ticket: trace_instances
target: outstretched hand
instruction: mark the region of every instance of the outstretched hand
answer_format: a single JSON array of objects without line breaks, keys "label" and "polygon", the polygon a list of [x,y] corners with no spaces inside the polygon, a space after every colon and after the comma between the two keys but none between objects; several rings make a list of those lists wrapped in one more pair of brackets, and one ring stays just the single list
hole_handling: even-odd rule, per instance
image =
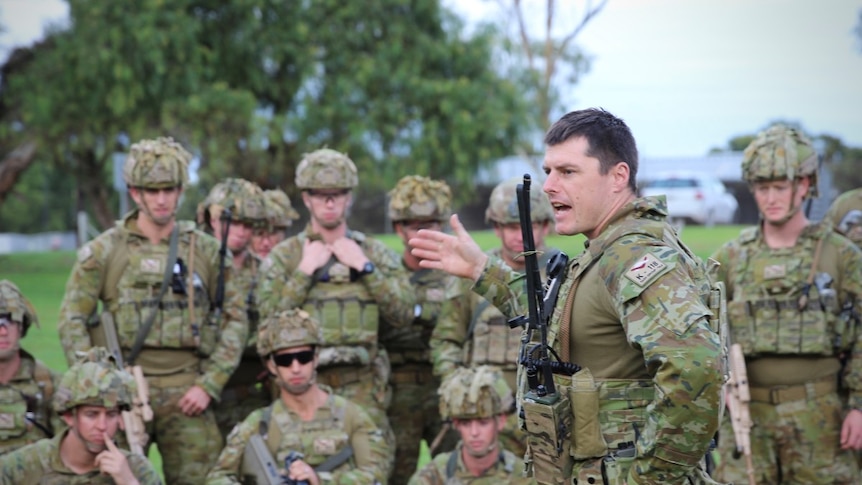
[{"label": "outstretched hand", "polygon": [[453,275],[470,279],[474,282],[478,280],[487,261],[488,257],[472,238],[460,222],[457,214],[453,214],[449,220],[454,234],[450,235],[441,231],[426,229],[419,230],[417,234],[408,241],[412,254],[420,259],[420,267],[441,270]]}]

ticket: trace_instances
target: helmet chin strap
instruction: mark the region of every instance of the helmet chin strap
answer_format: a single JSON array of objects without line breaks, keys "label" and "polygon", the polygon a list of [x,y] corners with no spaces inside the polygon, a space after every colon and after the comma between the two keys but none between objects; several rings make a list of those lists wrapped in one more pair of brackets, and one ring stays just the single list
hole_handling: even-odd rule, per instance
[{"label": "helmet chin strap", "polygon": [[484,449],[471,452],[470,450],[466,449],[465,450],[469,455],[475,458],[481,458],[487,456],[496,450],[498,446],[498,440],[495,439],[493,443]]}]

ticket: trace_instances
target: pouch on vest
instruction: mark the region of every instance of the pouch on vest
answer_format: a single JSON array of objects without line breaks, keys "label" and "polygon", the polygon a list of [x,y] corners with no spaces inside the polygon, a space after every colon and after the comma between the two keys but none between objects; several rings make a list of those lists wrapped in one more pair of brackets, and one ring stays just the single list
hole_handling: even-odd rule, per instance
[{"label": "pouch on vest", "polygon": [[28,408],[26,399],[18,390],[12,387],[5,386],[0,392],[0,441],[5,441],[21,437],[28,431],[29,425],[25,418]]},{"label": "pouch on vest", "polygon": [[591,373],[588,368],[583,368],[572,376],[572,381],[568,393],[571,404],[571,412],[573,416],[573,430],[571,434],[571,443],[570,454],[576,460],[605,456],[608,449],[602,433],[599,417],[599,390]]},{"label": "pouch on vest", "polygon": [[528,436],[527,440],[532,462],[533,476],[538,483],[559,484],[568,483],[573,464],[568,448],[572,424],[572,415],[569,397],[565,393],[557,394],[554,399],[530,397],[528,392],[522,403]]}]

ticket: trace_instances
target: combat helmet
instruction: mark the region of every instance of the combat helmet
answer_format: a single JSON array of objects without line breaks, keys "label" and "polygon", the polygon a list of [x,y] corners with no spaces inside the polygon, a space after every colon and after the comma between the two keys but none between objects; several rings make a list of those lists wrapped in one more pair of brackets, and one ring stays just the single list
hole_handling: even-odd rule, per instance
[{"label": "combat helmet", "polygon": [[20,322],[22,326],[21,333],[22,337],[26,336],[29,327],[32,324],[39,326],[38,321],[34,307],[18,288],[15,284],[8,280],[0,280],[0,318],[6,317],[15,322]]},{"label": "combat helmet", "polygon": [[122,410],[130,410],[136,390],[133,377],[127,372],[118,367],[115,360],[104,347],[93,347],[87,352],[77,352],[77,362],[68,369],[63,375],[54,396],[54,408],[57,413],[61,414],[82,405],[102,406],[108,408],[117,407]]},{"label": "combat helmet", "polygon": [[818,156],[810,140],[798,130],[780,125],[775,125],[760,133],[748,146],[743,153],[742,168],[743,178],[750,184],[761,181],[780,180],[789,180],[793,181],[801,177],[811,176],[811,183],[806,197],[816,198],[818,194],[817,184]]},{"label": "combat helmet", "polygon": [[299,219],[299,214],[293,207],[286,193],[278,189],[274,189],[264,191],[265,205],[267,221],[270,230],[282,230],[291,226],[293,220]]},{"label": "combat helmet", "polygon": [[438,390],[440,398],[439,407],[441,416],[444,420],[486,418],[514,411],[514,396],[501,371],[497,367],[484,365],[469,368],[463,367],[456,370],[446,377],[441,384]]},{"label": "combat helmet", "polygon": [[[523,177],[513,177],[500,183],[493,189],[485,215],[486,223],[510,224],[519,222],[519,213],[516,189],[517,185],[523,182]],[[553,211],[546,194],[541,189],[531,188],[530,193],[530,213],[532,222],[544,222],[553,220]]]},{"label": "combat helmet", "polygon": [[331,149],[323,148],[305,155],[296,170],[295,183],[300,190],[319,189],[354,189],[358,183],[357,167],[347,155]]},{"label": "combat helmet", "polygon": [[257,185],[247,180],[236,178],[229,178],[213,187],[206,198],[197,206],[197,222],[207,230],[212,222],[218,221],[225,209],[230,211],[232,221],[246,223],[261,228],[265,225],[267,218],[265,203],[263,192]]},{"label": "combat helmet", "polygon": [[124,180],[129,187],[158,189],[185,186],[188,181],[188,166],[192,158],[191,154],[181,145],[169,137],[160,137],[154,140],[146,139],[133,144],[124,164],[123,173]]},{"label": "combat helmet", "polygon": [[451,188],[444,182],[417,175],[403,177],[389,193],[390,200],[388,208],[388,216],[394,222],[410,220],[431,221],[445,222],[451,214]]},{"label": "combat helmet", "polygon": [[267,317],[261,324],[257,336],[257,347],[258,355],[265,357],[281,349],[304,346],[305,345],[317,346],[323,343],[322,331],[318,322],[305,311],[300,309],[288,309]]}]

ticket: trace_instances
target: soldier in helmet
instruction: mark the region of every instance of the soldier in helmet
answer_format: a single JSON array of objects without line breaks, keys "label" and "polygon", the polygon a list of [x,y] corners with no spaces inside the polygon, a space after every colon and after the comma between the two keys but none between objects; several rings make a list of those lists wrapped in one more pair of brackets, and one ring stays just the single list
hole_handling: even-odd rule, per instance
[{"label": "soldier in helmet", "polygon": [[[435,374],[443,377],[460,366],[493,365],[501,368],[509,386],[515,390],[522,328],[509,328],[505,317],[491,302],[470,291],[471,282],[461,279],[459,283],[462,287],[456,291],[449,291],[439,322],[432,333],[431,342]],[[520,273],[525,273],[524,251],[515,186],[524,179],[516,176],[502,182],[493,189],[486,212],[486,221],[492,224],[501,246],[487,252],[487,256],[501,259],[509,268]],[[546,264],[560,250],[545,247],[545,238],[550,231],[553,212],[546,196],[541,190],[534,190],[530,192],[534,242],[539,253],[539,265],[544,279]],[[516,415],[511,414],[501,437],[506,448],[522,457],[526,450],[525,435],[519,428]]]},{"label": "soldier in helmet", "polygon": [[272,248],[285,239],[287,235],[286,230],[292,226],[294,220],[298,219],[299,215],[293,207],[286,193],[279,189],[273,189],[264,191],[266,205],[267,223],[264,229],[260,231],[256,231],[252,239],[252,250],[262,259],[268,255]]},{"label": "soldier in helmet", "polygon": [[438,404],[437,389],[440,381],[433,376],[430,357],[430,335],[438,319],[447,287],[457,286],[456,278],[444,272],[420,268],[417,259],[410,253],[407,241],[421,229],[441,229],[451,213],[451,190],[445,182],[414,175],[402,178],[390,192],[388,215],[396,232],[405,246],[401,262],[410,275],[410,282],[418,299],[413,318],[409,325],[399,328],[383,325],[380,339],[390,357],[392,368],[391,379],[393,398],[388,415],[396,436],[396,450],[395,467],[390,484],[405,484],[416,468],[421,439],[431,444],[442,426],[437,412]]},{"label": "soldier in helmet", "polygon": [[440,401],[439,410],[443,419],[451,421],[461,438],[454,451],[440,454],[413,475],[409,481],[410,485],[479,484],[523,484],[532,483],[531,479],[524,477],[524,465],[521,457],[504,448],[498,438],[506,423],[506,415],[514,410],[514,395],[499,370],[491,366],[482,365],[477,367],[456,369],[445,378],[439,389]]},{"label": "soldier in helmet", "polygon": [[855,243],[858,247],[862,248],[862,188],[857,188],[845,192],[835,199],[829,209],[824,219],[829,221],[837,231]]},{"label": "soldier in helmet", "polygon": [[[74,362],[75,351],[84,351],[96,345],[111,345],[105,331],[113,321],[125,364],[141,366],[150,391],[150,403],[156,417],[146,425],[151,442],[157,442],[162,457],[166,481],[173,484],[200,483],[217,457],[222,445],[211,404],[219,399],[223,387],[235,369],[246,346],[248,327],[244,295],[235,288],[229,250],[220,259],[220,244],[214,237],[196,229],[193,221],[177,221],[175,215],[180,197],[187,182],[187,167],[192,155],[170,137],[133,143],[122,172],[137,207],[114,226],[81,248],[67,284],[58,324],[62,344],[69,362]],[[101,320],[92,319],[101,300],[103,311]]]},{"label": "soldier in helmet", "polygon": [[34,309],[15,284],[8,280],[0,280],[0,423],[0,455],[4,454],[44,438],[50,438],[62,428],[61,423],[51,407],[51,400],[60,376],[20,347],[20,341],[26,334],[31,325],[38,326],[38,320]]},{"label": "soldier in helmet", "polygon": [[390,399],[389,379],[390,365],[384,349],[378,343],[379,320],[383,318],[395,327],[412,320],[416,299],[410,287],[408,275],[401,266],[397,253],[383,244],[349,228],[347,222],[348,211],[358,179],[355,164],[345,154],[324,148],[305,155],[296,171],[296,185],[302,192],[302,200],[311,217],[306,229],[276,246],[264,262],[260,296],[263,316],[288,308],[303,308],[322,323],[324,340],[320,350],[318,381],[331,387],[334,393],[354,401],[366,408],[379,427],[393,436],[385,413]]},{"label": "soldier in helmet", "polygon": [[289,468],[280,471],[295,484],[304,481],[312,485],[324,483],[365,484],[384,482],[388,458],[392,453],[383,433],[361,407],[351,401],[332,393],[328,387],[318,384],[316,377],[323,337],[319,323],[304,310],[294,309],[280,312],[265,318],[258,333],[257,348],[267,367],[278,383],[279,399],[269,406],[255,411],[234,428],[215,466],[206,478],[209,485],[242,483],[243,456],[250,438],[260,432],[271,456],[280,465],[291,452],[300,452],[301,458],[290,463]]},{"label": "soldier in helmet", "polygon": [[255,342],[259,314],[256,295],[261,259],[249,249],[254,232],[265,230],[267,222],[266,208],[263,191],[255,184],[243,179],[229,178],[213,187],[206,199],[197,206],[197,222],[204,231],[212,235],[219,241],[225,241],[232,255],[233,277],[236,290],[245,295],[246,311],[249,323],[249,338],[239,364],[224,387],[219,400],[213,408],[221,434],[224,439],[234,426],[252,411],[268,405],[271,399],[267,383],[267,372],[256,353]]},{"label": "soldier in helmet", "polygon": [[[862,254],[850,241],[834,233],[828,223],[811,223],[801,209],[805,200],[817,196],[818,157],[810,141],[797,130],[777,124],[758,134],[745,150],[742,163],[743,177],[749,184],[761,215],[760,225],[744,230],[736,240],[726,243],[712,257],[719,262],[715,276],[727,286],[728,312],[732,341],[741,345],[744,354],[751,400],[749,408],[754,427],[750,431],[755,480],[759,483],[859,483],[860,477],[852,451],[862,448],[862,350],[857,318],[862,310]],[[719,447],[721,459],[715,474],[721,480],[741,483],[747,480],[745,460],[734,458],[735,445],[729,419],[722,426]],[[839,385],[849,393],[848,413],[839,394]]]},{"label": "soldier in helmet", "polygon": [[80,360],[69,368],[60,381],[54,397],[54,410],[61,416],[68,428],[50,440],[42,440],[0,457],[0,484],[55,484],[84,483],[96,485],[145,485],[162,483],[158,474],[146,457],[118,449],[112,440],[122,424],[121,412],[130,408],[134,392],[134,381],[131,375],[117,367],[104,348],[97,347],[79,355]]}]

